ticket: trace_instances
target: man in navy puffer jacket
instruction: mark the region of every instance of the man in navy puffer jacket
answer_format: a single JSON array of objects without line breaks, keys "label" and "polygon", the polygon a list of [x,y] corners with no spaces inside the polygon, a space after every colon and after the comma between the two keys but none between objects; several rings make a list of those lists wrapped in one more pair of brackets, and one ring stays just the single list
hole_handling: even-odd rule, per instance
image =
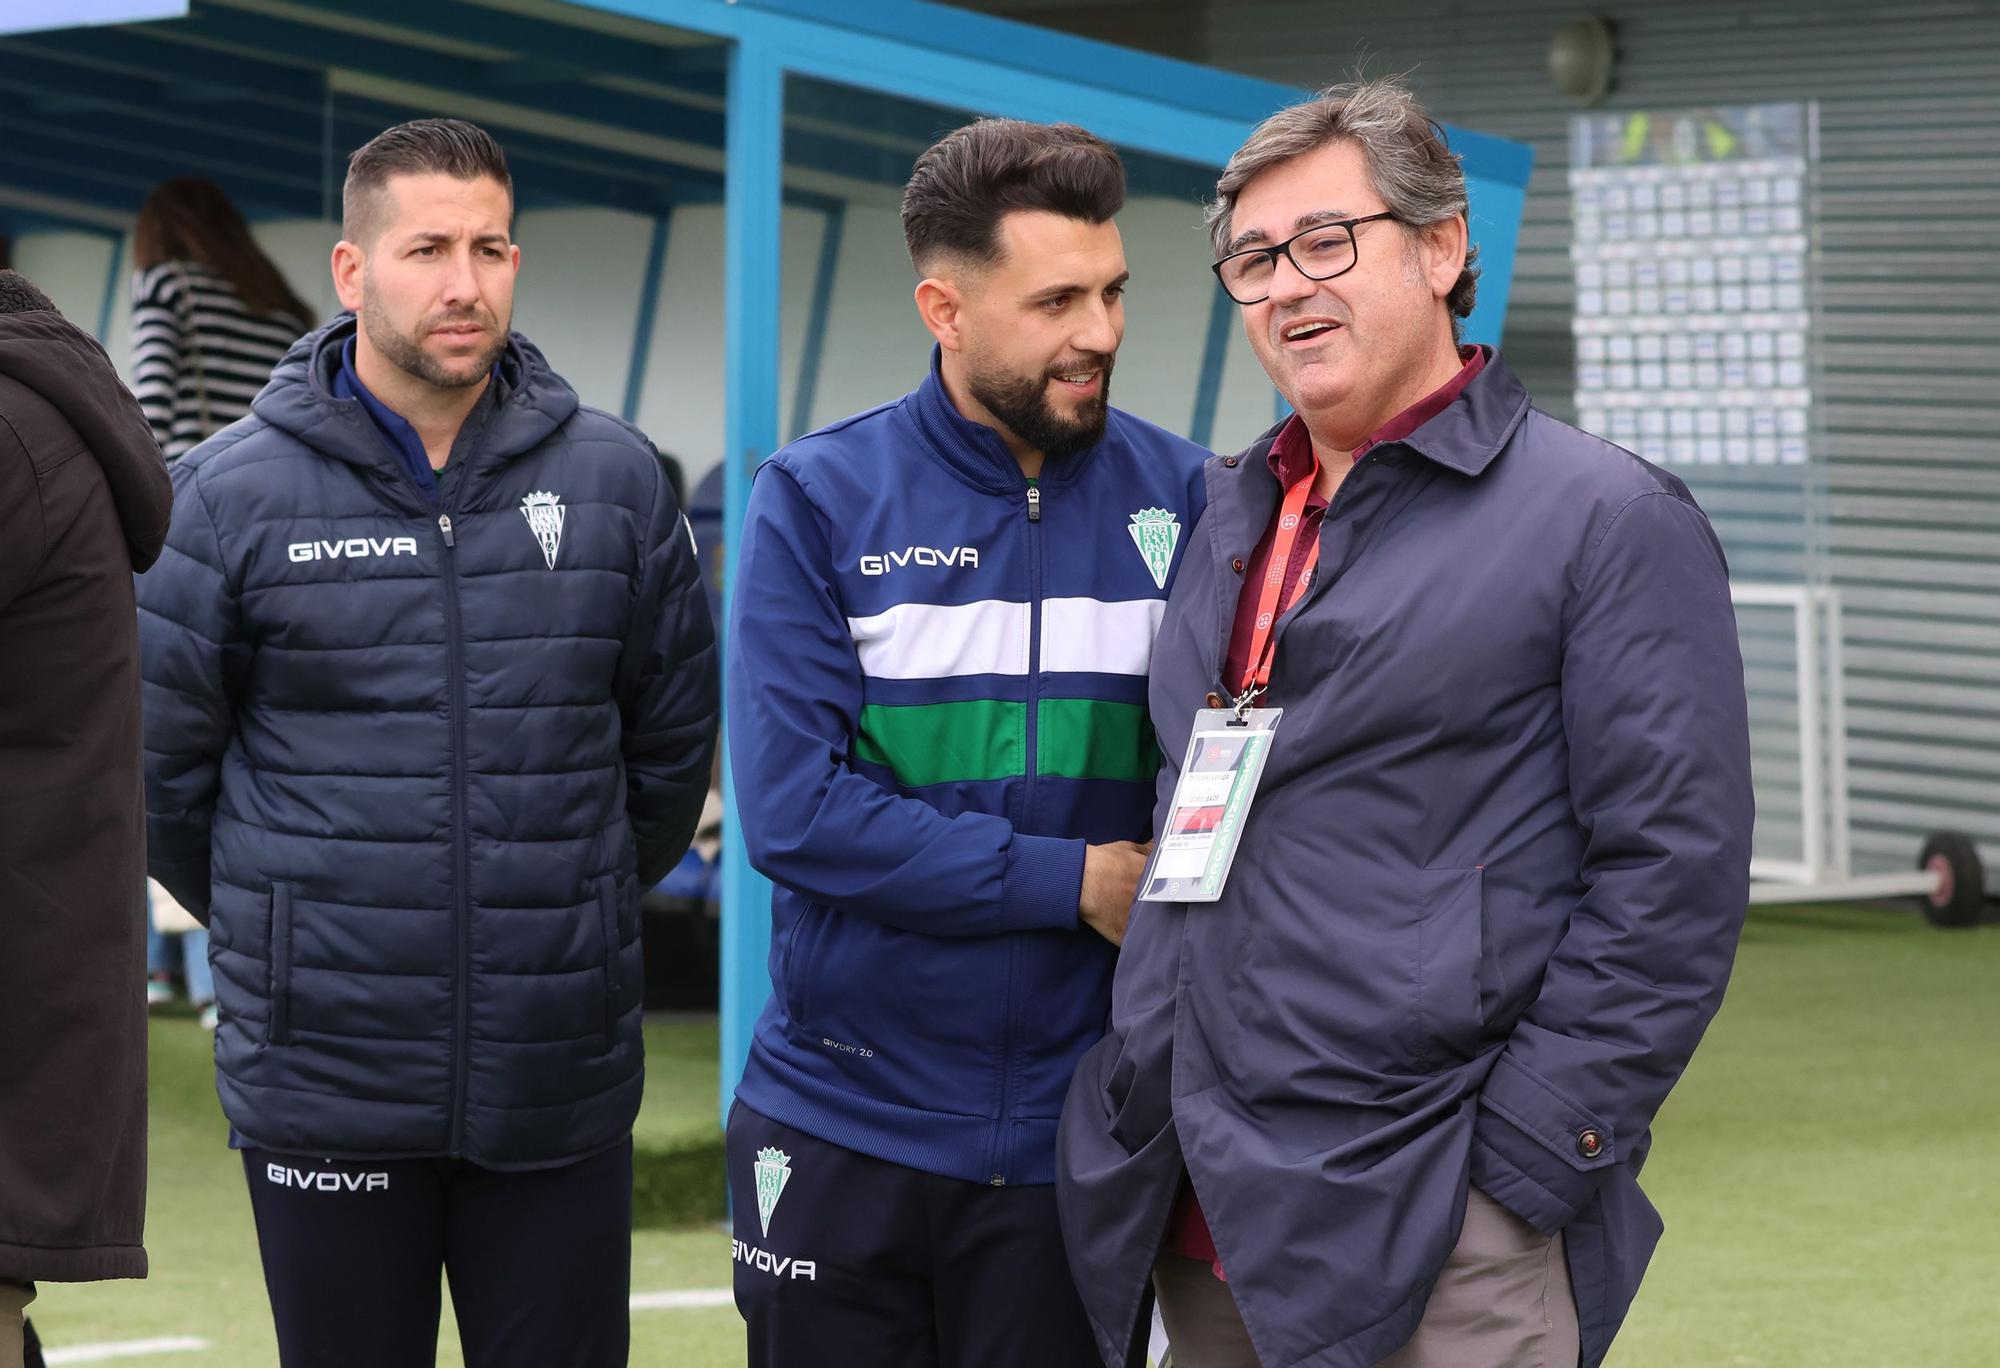
[{"label": "man in navy puffer jacket", "polygon": [[141,592],[151,873],[210,924],[221,1021],[216,1047],[220,1096],[245,1160],[284,1365],[402,1366],[434,1361],[441,1265],[448,1269],[468,1365],[621,1365],[627,1360],[631,1131],[641,1092],[639,895],[685,851],[708,785],[717,714],[714,637],[687,526],[646,437],[580,402],[531,345],[508,330],[519,253],[510,240],[511,185],[500,148],[469,123],[427,120],[387,131],[351,158],[333,276],[342,302],[356,312],[302,339],[276,370],[252,412],[177,464],[173,536]]}]

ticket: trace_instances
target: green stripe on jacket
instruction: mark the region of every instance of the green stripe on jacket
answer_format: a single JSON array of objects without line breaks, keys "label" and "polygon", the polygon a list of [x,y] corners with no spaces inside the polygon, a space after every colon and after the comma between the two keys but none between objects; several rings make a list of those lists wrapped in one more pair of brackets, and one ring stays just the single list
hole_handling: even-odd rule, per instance
[{"label": "green stripe on jacket", "polygon": [[[1001,780],[1022,776],[1026,769],[1026,704],[1015,702],[980,700],[908,706],[863,705],[854,751],[856,758],[889,767],[901,786],[915,788],[947,783]],[[1043,699],[1038,703],[1037,773],[1051,777],[1152,783],[1161,759],[1145,706],[1088,699]]]}]

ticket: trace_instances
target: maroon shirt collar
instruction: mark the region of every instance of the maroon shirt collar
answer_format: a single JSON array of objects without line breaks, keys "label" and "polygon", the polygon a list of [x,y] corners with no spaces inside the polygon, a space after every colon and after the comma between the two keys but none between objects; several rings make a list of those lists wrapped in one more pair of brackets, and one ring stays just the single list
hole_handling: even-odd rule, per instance
[{"label": "maroon shirt collar", "polygon": [[[1405,439],[1450,406],[1485,366],[1491,350],[1483,346],[1469,345],[1458,349],[1463,364],[1459,372],[1444,385],[1390,419],[1352,454],[1356,461],[1380,444]],[[1316,473],[1317,463],[1309,433],[1302,419],[1295,413],[1283,426],[1270,447],[1267,458],[1271,471],[1285,489],[1300,479]],[[1316,494],[1311,502],[1321,503]]]}]

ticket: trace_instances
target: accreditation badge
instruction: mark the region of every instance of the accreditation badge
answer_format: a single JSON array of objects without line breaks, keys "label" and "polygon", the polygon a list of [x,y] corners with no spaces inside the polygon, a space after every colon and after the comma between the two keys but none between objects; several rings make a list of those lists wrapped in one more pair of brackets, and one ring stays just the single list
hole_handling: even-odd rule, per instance
[{"label": "accreditation badge", "polygon": [[1283,712],[1282,708],[1224,708],[1199,711],[1171,804],[1141,885],[1140,901],[1193,903],[1216,901],[1222,893]]}]

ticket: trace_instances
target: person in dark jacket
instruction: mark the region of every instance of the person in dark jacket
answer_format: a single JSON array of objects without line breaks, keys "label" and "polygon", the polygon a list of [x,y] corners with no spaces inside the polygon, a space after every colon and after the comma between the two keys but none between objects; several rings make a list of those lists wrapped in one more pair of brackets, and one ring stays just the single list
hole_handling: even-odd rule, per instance
[{"label": "person in dark jacket", "polygon": [[1107,404],[1124,325],[1123,169],[1114,149],[1077,127],[985,119],[949,134],[919,157],[902,204],[920,315],[937,342],[926,378],[912,394],[799,439],[763,465],[751,494],[736,577],[729,643],[735,793],[750,860],[773,880],[772,995],[758,1023],[727,1131],[737,1295],[755,1368],[1090,1364],[1095,1351],[1064,1262],[1052,1184],[1055,1122],[1074,1062],[1104,1028],[1113,962],[1138,875],[1158,755],[1142,699],[1153,634],[1198,502],[1202,449]]},{"label": "person in dark jacket", "polygon": [[151,567],[166,537],[171,498],[166,470],[142,413],[96,342],[64,319],[45,296],[17,273],[0,270],[0,988],[0,1365],[23,1362],[22,1312],[36,1282],[145,1277],[146,1027],[144,1000],[144,866],[139,663],[133,575]]},{"label": "person in dark jacket", "polygon": [[1153,1290],[1182,1368],[1453,1368],[1602,1361],[1662,1227],[1637,1184],[1653,1119],[1720,1003],[1746,906],[1752,811],[1743,674],[1721,546],[1681,480],[1539,411],[1499,356],[1455,341],[1474,299],[1462,172],[1437,127],[1403,87],[1379,81],[1337,88],[1267,120],[1224,169],[1210,221],[1219,283],[1240,306],[1249,344],[1296,413],[1243,451],[1208,463],[1208,508],[1170,600],[1153,663],[1149,705],[1167,757],[1155,827],[1166,820],[1198,712],[1283,709],[1217,900],[1149,900],[1134,908],[1116,978],[1111,1033],[1080,1065],[1062,1116],[1059,1181],[1069,1253],[1107,1365],[1125,1363]]},{"label": "person in dark jacket", "polygon": [[588,407],[509,324],[518,261],[505,156],[486,133],[463,121],[425,120],[387,130],[350,158],[333,281],[355,313],[301,339],[244,418],[176,463],[174,536],[140,596],[147,703],[147,790],[153,876],[211,927],[219,1010],[218,1089],[246,1167],[283,1364],[402,1366],[434,1361],[441,1266],[448,1272],[467,1364],[607,1366],[626,1362],[632,1125],[642,1091],[640,897],[685,851],[707,787],[718,710],[713,635],[687,527],[649,441],[632,427]]}]

